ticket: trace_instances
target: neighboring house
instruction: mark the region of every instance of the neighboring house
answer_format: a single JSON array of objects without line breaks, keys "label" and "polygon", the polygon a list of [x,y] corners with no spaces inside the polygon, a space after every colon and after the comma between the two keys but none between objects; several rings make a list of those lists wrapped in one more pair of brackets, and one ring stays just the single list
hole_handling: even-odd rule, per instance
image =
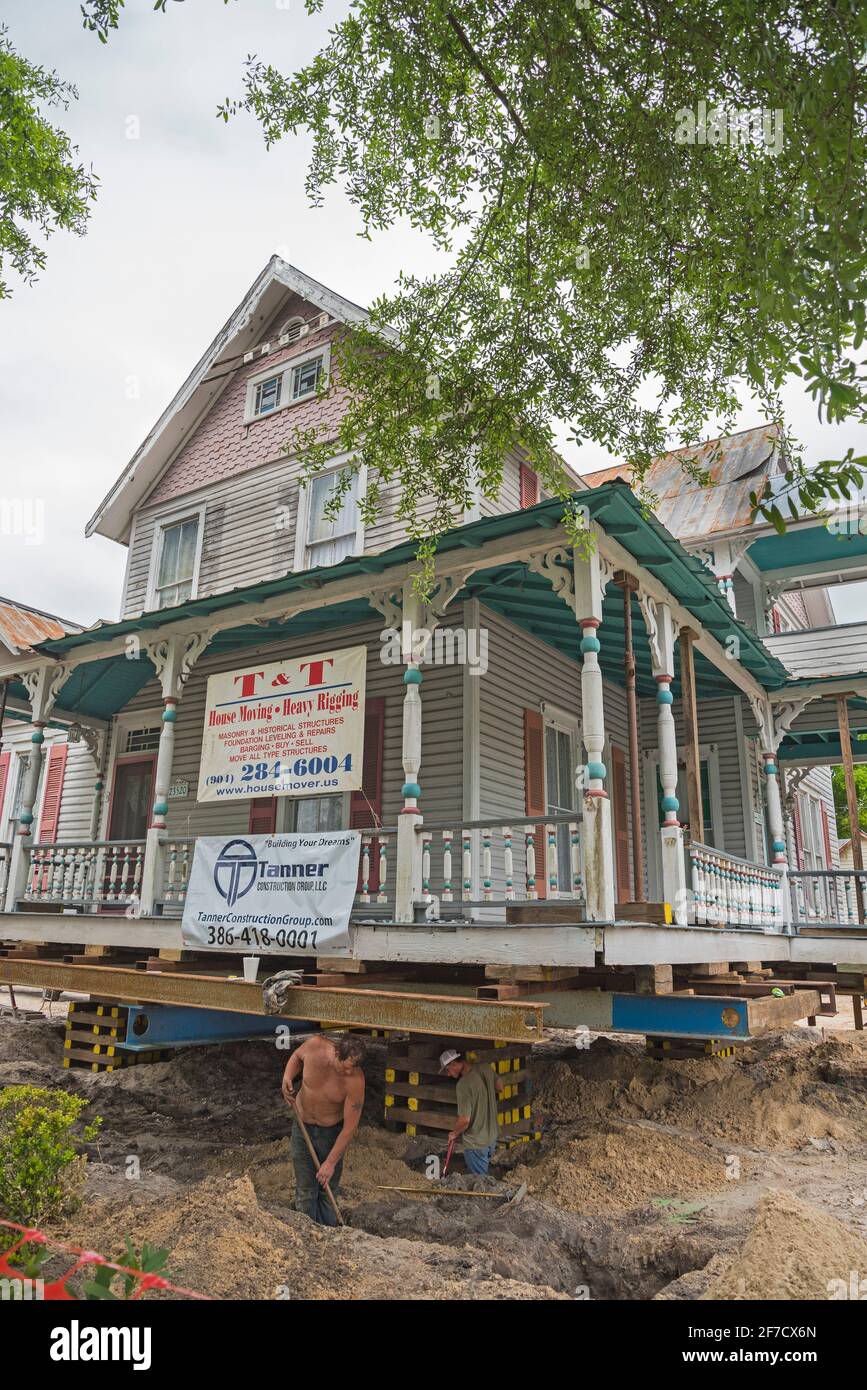
[{"label": "neighboring house", "polygon": [[[434,592],[422,604],[413,591],[414,554],[398,521],[393,488],[377,521],[365,528],[355,502],[366,481],[359,475],[337,517],[326,516],[326,500],[346,457],[302,488],[302,464],[282,447],[293,427],[323,423],[337,432],[343,400],[332,357],[333,339],[363,319],[363,310],[275,258],[266,267],[100,505],[87,528],[128,547],[120,621],[48,637],[0,664],[38,728],[58,722],[85,728],[106,768],[105,796],[93,791],[91,844],[69,853],[63,808],[54,833],[24,837],[7,900],[90,908],[136,896],[145,912],[178,911],[196,836],[355,827],[366,832],[358,911],[405,922],[432,892],[447,911],[490,920],[515,896],[575,898],[593,919],[607,921],[637,898],[672,902],[678,919],[722,920],[779,929],[790,912],[783,872],[789,860],[801,914],[851,919],[851,906],[829,897],[821,906],[801,884],[837,862],[828,769],[840,756],[838,693],[845,690],[853,729],[867,728],[867,635],[833,628],[826,588],[841,567],[852,577],[867,575],[867,538],[829,554],[816,518],[804,518],[784,537],[750,520],[749,491],[780,485],[782,462],[773,430],[756,429],[721,442],[708,488],[686,479],[677,453],[654,464],[657,516],[648,515],[618,469],[575,481],[596,541],[590,551],[572,551],[558,499],[547,499],[517,446],[506,459],[499,498],[478,497],[439,544]],[[241,801],[198,800],[208,679],[221,674],[239,682],[267,665],[360,646],[367,650],[363,785],[351,793],[252,795]],[[402,623],[485,642],[484,660],[383,661],[383,634]]]},{"label": "neighboring house", "polygon": [[[853,868],[853,862],[852,839],[847,839],[839,842],[839,862],[841,867],[849,869]],[[862,850],[862,858],[863,862],[867,863],[867,832],[861,830],[860,835]]]},{"label": "neighboring house", "polygon": [[[39,778],[32,810],[35,837],[43,841],[88,839],[94,832],[92,812],[97,771],[92,749],[79,726],[54,724],[45,728]],[[18,828],[33,745],[28,702],[10,696],[0,683],[0,856],[4,860]],[[34,656],[34,643],[80,631],[79,626],[0,596],[0,663]]]}]

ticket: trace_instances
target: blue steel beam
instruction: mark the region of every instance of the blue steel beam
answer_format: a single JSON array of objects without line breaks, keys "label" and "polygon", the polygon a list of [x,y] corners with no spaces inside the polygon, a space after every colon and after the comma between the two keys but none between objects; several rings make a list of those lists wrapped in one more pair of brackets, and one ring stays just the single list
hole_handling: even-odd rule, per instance
[{"label": "blue steel beam", "polygon": [[126,1049],[144,1051],[153,1049],[266,1038],[274,1039],[279,1035],[314,1031],[318,1024],[275,1017],[190,1007],[153,1005],[129,1005],[126,1036],[123,1045]]}]

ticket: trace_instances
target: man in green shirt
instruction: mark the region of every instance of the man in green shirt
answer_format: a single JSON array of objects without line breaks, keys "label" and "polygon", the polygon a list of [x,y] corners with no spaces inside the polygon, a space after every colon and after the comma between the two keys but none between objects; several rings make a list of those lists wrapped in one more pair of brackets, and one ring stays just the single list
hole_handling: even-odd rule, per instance
[{"label": "man in green shirt", "polygon": [[456,1091],[458,1118],[449,1136],[450,1140],[462,1139],[463,1154],[467,1169],[472,1173],[486,1174],[495,1151],[498,1137],[497,1094],[504,1084],[487,1064],[473,1065],[456,1050],[448,1049],[440,1055],[440,1071],[456,1080]]}]

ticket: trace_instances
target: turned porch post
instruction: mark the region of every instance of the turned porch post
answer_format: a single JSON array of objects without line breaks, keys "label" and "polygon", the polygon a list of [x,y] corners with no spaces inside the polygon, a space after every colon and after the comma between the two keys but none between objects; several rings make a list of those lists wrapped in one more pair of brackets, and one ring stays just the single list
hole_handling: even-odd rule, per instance
[{"label": "turned porch post", "polygon": [[[847,695],[843,694],[836,697],[837,714],[849,820],[853,868],[858,871],[864,868],[860,830],[859,810],[853,759]],[[855,897],[857,914],[859,923],[865,923],[865,902],[864,883],[857,871],[855,876]]]},{"label": "turned porch post", "polygon": [[687,803],[687,815],[691,839],[704,844],[705,830],[703,816],[700,752],[693,644],[698,634],[685,626],[679,633],[680,666],[686,771]]},{"label": "turned porch post", "polygon": [[584,792],[585,887],[589,920],[608,921],[614,920],[614,872],[610,799],[605,785],[607,773],[603,758],[605,734],[602,675],[598,655],[602,647],[598,635],[601,624],[604,584],[598,548],[594,547],[588,556],[574,549],[575,614],[582,631],[580,647],[582,657],[581,676],[582,732],[588,763],[576,773],[579,792]]},{"label": "turned porch post", "polygon": [[28,850],[30,846],[44,753],[44,729],[49,720],[58,693],[68,672],[64,665],[52,664],[24,673],[23,680],[31,708],[31,745],[25,779],[22,789],[21,805],[9,866],[5,910],[12,911],[17,900],[22,897],[26,889],[29,864]]},{"label": "turned porch post", "polygon": [[623,591],[625,641],[624,664],[629,744],[631,829],[634,889],[633,893],[635,901],[646,901],[644,882],[644,845],[641,806],[638,713],[636,677],[636,662],[634,648],[632,614],[632,597],[638,588],[637,580],[632,576],[621,571],[615,575],[615,582],[621,586]]},{"label": "turned porch post", "polygon": [[153,664],[161,686],[164,705],[154,781],[154,798],[150,825],[147,829],[141,884],[140,914],[152,915],[162,887],[163,877],[163,846],[161,842],[165,836],[169,789],[172,775],[177,708],[192,667],[209,640],[207,635],[199,633],[166,638],[146,647],[146,654]]},{"label": "turned porch post", "polygon": [[418,803],[421,793],[418,777],[420,769],[422,745],[422,711],[420,688],[423,677],[416,658],[424,654],[415,650],[415,642],[422,626],[422,604],[410,578],[404,583],[402,593],[401,655],[405,665],[402,740],[402,761],[404,780],[402,788],[403,806],[398,818],[395,882],[395,918],[397,922],[411,923],[414,919],[415,902],[422,898],[422,838],[416,828],[422,824],[422,814]]},{"label": "turned porch post", "polygon": [[684,926],[688,920],[687,886],[683,834],[678,814],[680,807],[677,795],[678,773],[678,757],[671,685],[674,678],[674,658],[675,624],[671,610],[667,604],[659,603],[652,606],[655,629],[650,635],[653,674],[657,685],[657,710],[659,765],[659,777],[663,792],[662,806],[663,818],[661,829],[663,899],[671,905],[675,922]]}]

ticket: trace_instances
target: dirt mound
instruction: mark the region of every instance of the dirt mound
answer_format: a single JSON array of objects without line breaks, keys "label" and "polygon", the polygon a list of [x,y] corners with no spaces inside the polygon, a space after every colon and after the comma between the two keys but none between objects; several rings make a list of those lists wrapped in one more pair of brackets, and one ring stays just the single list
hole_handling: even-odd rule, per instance
[{"label": "dirt mound", "polygon": [[630,1120],[642,1118],[744,1146],[783,1149],[796,1147],[813,1137],[829,1137],[844,1141],[867,1141],[867,1040],[860,1034],[846,1034],[817,1042],[808,1035],[791,1035],[772,1052],[760,1045],[745,1048],[732,1059],[704,1058],[658,1062],[645,1057],[638,1047],[599,1040],[588,1050],[535,1063],[537,1104],[542,1115],[559,1123],[600,1123],[615,1117]]},{"label": "dirt mound", "polygon": [[171,1250],[170,1269],[176,1282],[216,1297],[239,1299],[336,1300],[355,1299],[543,1299],[564,1297],[548,1287],[531,1285],[497,1275],[489,1255],[399,1239],[383,1239],[355,1229],[326,1230],[288,1209],[279,1216],[260,1206],[250,1177],[227,1180],[214,1177],[199,1184],[181,1198],[118,1209],[116,1203],[93,1206],[88,1214],[87,1242],[111,1253],[119,1249],[119,1235],[129,1235],[136,1246],[145,1241]]},{"label": "dirt mound", "polygon": [[[408,1142],[405,1137],[362,1125],[346,1154],[340,1190],[350,1202],[363,1196],[380,1200],[414,1200],[411,1195],[382,1191],[380,1186],[424,1186],[425,1179],[403,1162],[402,1155]],[[294,1199],[294,1176],[289,1137],[285,1136],[272,1142],[222,1150],[208,1160],[208,1171],[226,1176],[249,1176],[260,1199],[290,1202]]]},{"label": "dirt mound", "polygon": [[580,1138],[560,1141],[544,1152],[535,1163],[518,1165],[510,1175],[513,1183],[526,1182],[531,1192],[563,1210],[588,1214],[614,1213],[643,1205],[655,1198],[686,1197],[716,1191],[726,1180],[723,1156],[698,1142],[684,1141],[653,1131],[634,1128],[627,1131],[596,1132]]},{"label": "dirt mound", "polygon": [[835,1218],[787,1193],[772,1191],[764,1196],[759,1205],[755,1223],[740,1253],[718,1277],[712,1281],[701,1296],[704,1300],[823,1300],[864,1296],[856,1289],[853,1295],[851,1284],[867,1278],[867,1243]]}]

